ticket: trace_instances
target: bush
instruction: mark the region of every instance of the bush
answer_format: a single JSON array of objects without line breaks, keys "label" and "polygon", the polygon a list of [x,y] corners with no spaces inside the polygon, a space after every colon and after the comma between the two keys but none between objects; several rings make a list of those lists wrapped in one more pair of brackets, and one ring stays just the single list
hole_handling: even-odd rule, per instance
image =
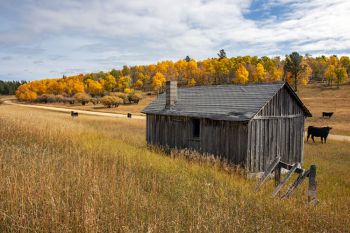
[{"label": "bush", "polygon": [[52,94],[43,94],[37,98],[36,101],[40,103],[52,103],[56,102],[56,96]]},{"label": "bush", "polygon": [[94,104],[92,105],[95,105],[101,103],[101,101],[99,97],[93,97],[95,98],[91,98],[90,102]]},{"label": "bush", "polygon": [[142,99],[142,95],[137,93],[131,93],[133,94],[129,95],[129,99],[130,103],[134,103],[138,104],[141,99]]},{"label": "bush", "polygon": [[123,104],[127,104],[129,103],[129,99],[127,95],[125,93],[121,92],[112,92],[111,91],[110,96],[115,96],[121,98],[123,100]]},{"label": "bush", "polygon": [[89,94],[83,93],[78,93],[74,95],[74,99],[76,100],[83,105],[87,104],[91,99],[91,96]]},{"label": "bush", "polygon": [[57,95],[55,96],[56,102],[58,102],[60,103],[64,101],[65,97],[62,95]]},{"label": "bush", "polygon": [[123,99],[120,98],[115,96],[103,96],[105,97],[101,98],[101,102],[103,105],[108,107],[109,108],[114,107],[118,107],[119,105],[119,104],[123,103]]},{"label": "bush", "polygon": [[61,101],[65,104],[74,104],[75,103],[75,99],[70,97],[67,97],[65,98]]}]

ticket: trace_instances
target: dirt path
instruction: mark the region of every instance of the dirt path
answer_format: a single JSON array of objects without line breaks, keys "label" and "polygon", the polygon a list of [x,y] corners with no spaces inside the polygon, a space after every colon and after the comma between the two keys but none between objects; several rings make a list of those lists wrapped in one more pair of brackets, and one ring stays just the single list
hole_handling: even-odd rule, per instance
[{"label": "dirt path", "polygon": [[[77,112],[80,114],[90,115],[99,116],[104,116],[122,118],[127,118],[127,115],[122,114],[110,113],[98,112],[82,110],[78,110],[65,108],[52,107],[42,106],[36,105],[22,104],[15,103],[9,100],[4,100],[4,104],[20,106],[32,108],[35,108],[47,110],[62,112],[70,112],[72,111]],[[133,115],[131,119],[146,119],[144,118],[146,117],[142,116]]]},{"label": "dirt path", "polygon": [[[339,141],[345,141],[350,142],[350,136],[340,135],[335,135],[329,134],[328,138],[326,139],[329,140],[327,139]],[[312,142],[312,139],[311,140]]]},{"label": "dirt path", "polygon": [[[91,115],[98,116],[104,116],[122,118],[127,118],[127,115],[122,114],[108,113],[80,110],[70,109],[66,108],[50,107],[35,105],[20,104],[12,102],[9,100],[4,100],[4,104],[14,105],[19,106],[34,108],[43,109],[54,111],[65,112],[69,112],[73,111],[77,112],[81,114]],[[340,135],[335,135],[329,134],[328,139],[332,140],[341,141],[345,141],[350,142],[350,136]],[[146,117],[142,116],[133,115],[131,119],[143,119],[143,121]],[[309,140],[311,140],[310,142],[312,143],[312,139]],[[316,140],[319,139],[318,137]]]}]

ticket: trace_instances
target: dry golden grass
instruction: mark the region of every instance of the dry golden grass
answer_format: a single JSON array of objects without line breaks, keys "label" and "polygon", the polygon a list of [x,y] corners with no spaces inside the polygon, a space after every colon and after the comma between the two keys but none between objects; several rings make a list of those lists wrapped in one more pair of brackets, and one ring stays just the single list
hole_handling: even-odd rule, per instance
[{"label": "dry golden grass", "polygon": [[315,163],[318,167],[319,205],[315,207],[306,205],[306,184],[304,184],[290,200],[271,199],[272,181],[259,193],[252,193],[253,180],[247,180],[235,173],[229,173],[220,168],[220,163],[189,161],[180,156],[172,158],[157,150],[149,150],[145,143],[145,121],[86,116],[80,116],[74,120],[67,114],[33,110],[14,106],[0,105],[0,232],[177,232],[347,232],[350,228],[349,220],[350,208],[350,160],[349,156],[350,144],[330,141],[327,145],[315,144],[306,144],[306,166]]},{"label": "dry golden grass", "polygon": [[[330,126],[334,129],[330,132],[333,134],[346,135],[350,135],[350,84],[342,85],[340,89],[335,88],[326,88],[315,84],[313,84],[306,87],[300,88],[300,92],[298,94],[301,98],[305,105],[309,108],[313,115],[313,118],[307,118],[306,125],[323,126]],[[331,119],[326,119],[322,118],[322,112],[335,112]]]}]

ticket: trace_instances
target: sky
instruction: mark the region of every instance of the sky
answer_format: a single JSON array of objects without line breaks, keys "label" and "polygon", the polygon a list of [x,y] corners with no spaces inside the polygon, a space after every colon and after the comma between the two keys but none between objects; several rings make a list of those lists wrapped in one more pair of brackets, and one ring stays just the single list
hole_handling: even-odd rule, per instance
[{"label": "sky", "polygon": [[312,55],[350,54],[350,1],[346,0],[298,0],[294,1],[288,0],[100,0],[0,0],[0,80],[30,80],[59,77],[76,74],[111,70],[113,68],[120,68],[124,65],[141,65],[153,63],[162,60],[174,60],[183,59],[187,55],[198,60],[211,57],[216,57],[219,50],[224,49],[229,57],[246,55],[267,56],[284,56],[294,51],[304,54],[308,53]]}]

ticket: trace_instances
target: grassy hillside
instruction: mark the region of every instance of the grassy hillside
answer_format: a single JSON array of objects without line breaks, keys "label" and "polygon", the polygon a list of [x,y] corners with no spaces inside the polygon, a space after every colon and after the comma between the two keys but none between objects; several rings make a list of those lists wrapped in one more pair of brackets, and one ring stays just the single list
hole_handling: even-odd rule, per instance
[{"label": "grassy hillside", "polygon": [[349,152],[350,144],[330,141],[328,145],[314,144],[306,144],[305,162],[307,166],[314,162],[318,167],[319,205],[315,207],[306,205],[306,184],[289,200],[271,199],[272,181],[260,193],[252,193],[254,182],[224,168],[219,163],[211,160],[188,160],[177,154],[172,158],[159,151],[148,149],[145,143],[145,128],[144,121],[86,116],[80,116],[74,120],[67,114],[41,111],[12,106],[0,105],[0,232],[36,231],[43,232],[106,232],[110,231],[129,232],[347,232],[350,228],[349,219],[350,207],[350,175],[348,171],[350,164]]}]

